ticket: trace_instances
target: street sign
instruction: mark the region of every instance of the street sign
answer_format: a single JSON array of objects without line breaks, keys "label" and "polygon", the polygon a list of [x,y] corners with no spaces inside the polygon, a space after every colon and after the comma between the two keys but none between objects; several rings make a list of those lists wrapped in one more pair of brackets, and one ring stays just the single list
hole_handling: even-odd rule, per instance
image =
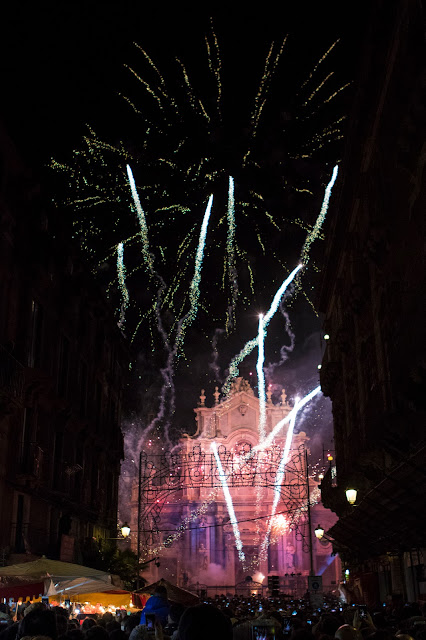
[{"label": "street sign", "polygon": [[308,591],[311,592],[322,592],[322,576],[309,576],[308,579]]}]

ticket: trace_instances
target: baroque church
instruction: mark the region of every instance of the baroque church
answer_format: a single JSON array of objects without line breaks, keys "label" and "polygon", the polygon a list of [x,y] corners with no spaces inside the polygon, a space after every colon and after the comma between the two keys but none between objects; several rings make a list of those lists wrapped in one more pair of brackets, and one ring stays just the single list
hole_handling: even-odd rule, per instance
[{"label": "baroque church", "polygon": [[[307,575],[323,575],[324,590],[333,591],[338,587],[341,569],[338,557],[332,556],[332,544],[315,538],[313,528],[320,523],[324,528],[332,525],[334,516],[319,503],[318,481],[307,472],[308,440],[306,434],[295,426],[294,434],[288,432],[290,421],[287,417],[292,409],[283,390],[279,404],[273,404],[271,391],[267,391],[263,441],[259,442],[260,403],[248,381],[238,377],[233,383],[228,395],[222,398],[217,386],[209,407],[203,389],[195,412],[196,430],[193,435],[184,434],[171,456],[142,453],[141,482],[135,481],[132,493],[132,531],[137,531],[138,512],[140,516],[140,543],[141,561],[156,559],[147,564],[143,576],[150,583],[162,577],[185,588],[214,595],[214,591],[231,593],[246,588],[257,591],[267,587],[269,576],[278,576],[282,592],[302,595],[307,589]],[[311,532],[308,525],[308,500],[310,505]],[[136,552],[137,542],[135,535],[131,541]]]}]

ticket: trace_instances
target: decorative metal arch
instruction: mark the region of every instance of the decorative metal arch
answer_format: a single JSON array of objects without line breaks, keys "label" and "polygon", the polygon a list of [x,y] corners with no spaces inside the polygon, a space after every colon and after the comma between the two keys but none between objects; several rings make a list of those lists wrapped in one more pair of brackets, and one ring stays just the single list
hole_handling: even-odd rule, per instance
[{"label": "decorative metal arch", "polygon": [[[195,445],[190,452],[180,452],[169,455],[154,455],[142,452],[140,457],[139,510],[139,532],[143,555],[160,541],[161,515],[165,503],[170,501],[170,496],[179,491],[186,491],[192,489],[210,489],[221,488],[222,484],[214,455],[203,451],[200,445]],[[261,487],[272,490],[277,490],[276,481],[283,450],[278,444],[264,450],[252,451],[250,443],[239,443],[239,450],[230,451],[223,445],[218,446],[218,452],[229,488],[246,487]],[[308,493],[306,474],[305,449],[302,444],[298,449],[290,450],[285,467],[282,483],[278,486],[280,493],[280,501],[278,510],[287,512],[290,526],[299,531],[299,535],[305,537],[298,523],[307,503]]]}]

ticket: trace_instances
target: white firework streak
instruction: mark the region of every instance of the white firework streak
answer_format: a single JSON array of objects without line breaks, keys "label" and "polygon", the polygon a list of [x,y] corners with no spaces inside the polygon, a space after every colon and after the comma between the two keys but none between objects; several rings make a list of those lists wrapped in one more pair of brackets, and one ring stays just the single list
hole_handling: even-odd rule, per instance
[{"label": "white firework streak", "polygon": [[[211,211],[213,199],[213,195],[211,195],[206,209],[200,233],[198,249],[196,254],[194,276],[190,286],[190,295],[191,307],[187,314],[179,321],[176,334],[176,338],[173,349],[169,343],[168,337],[162,323],[160,311],[162,294],[165,288],[164,280],[152,269],[152,273],[161,281],[161,286],[158,292],[156,307],[157,327],[163,339],[165,347],[167,350],[167,359],[166,366],[160,370],[163,378],[163,385],[160,394],[160,407],[156,417],[145,430],[139,442],[139,449],[142,448],[144,441],[148,435],[153,429],[166,415],[166,395],[170,395],[169,406],[170,408],[169,413],[174,411],[175,403],[175,390],[173,378],[174,374],[174,362],[184,338],[184,333],[188,325],[195,319],[197,311],[197,305],[200,293],[199,286],[201,278],[201,272],[204,248],[207,231],[208,223]],[[172,449],[168,433],[168,427],[167,425],[165,435],[168,448]]]},{"label": "white firework streak", "polygon": [[266,411],[265,380],[263,368],[264,362],[264,343],[265,339],[264,322],[263,314],[260,314],[259,318],[258,343],[258,358],[256,367],[257,371],[258,381],[259,409],[259,423],[258,427],[259,431],[259,440],[261,444],[265,437]]},{"label": "white firework streak", "polygon": [[125,313],[129,303],[129,295],[125,280],[126,270],[125,268],[123,255],[124,255],[123,243],[119,243],[117,246],[117,274],[119,285],[122,295],[122,303],[120,313],[119,322],[117,323],[119,328],[122,329],[124,328],[125,320]]},{"label": "white firework streak", "polygon": [[232,499],[228,486],[225,473],[218,453],[216,444],[214,441],[211,445],[215,458],[223,490],[224,496],[226,501],[231,524],[233,529],[237,551],[240,559],[243,564],[245,561],[245,555],[242,549],[243,547],[241,539]]},{"label": "white firework streak", "polygon": [[235,308],[238,295],[238,290],[237,271],[235,263],[235,231],[236,227],[235,218],[234,180],[231,176],[230,176],[229,178],[228,201],[227,218],[228,222],[227,243],[227,251],[228,273],[229,281],[231,292],[231,301],[230,308],[228,312],[228,322],[233,327],[235,323]]},{"label": "white firework streak", "polygon": [[136,210],[142,238],[142,253],[145,261],[151,274],[153,274],[153,260],[151,255],[149,252],[148,227],[147,226],[145,214],[141,205],[131,167],[127,164],[126,166],[128,178],[134,203]]},{"label": "white firework streak", "polygon": [[178,352],[186,329],[196,317],[198,306],[198,302],[200,295],[200,288],[201,274],[207,229],[212,207],[213,199],[213,194],[211,194],[206,208],[201,228],[195,260],[194,275],[190,285],[190,290],[189,294],[190,300],[190,308],[186,315],[179,321],[177,330],[175,346],[175,353]]},{"label": "white firework streak", "polygon": [[[237,356],[234,357],[229,366],[229,373],[222,390],[224,394],[228,393],[233,378],[235,378],[238,374],[238,366],[246,356],[248,356],[258,344],[258,336],[248,342]],[[279,303],[287,288],[301,268],[303,268],[303,264],[299,264],[290,274],[282,284],[275,295],[270,307],[267,313],[264,317],[263,328],[266,329],[271,319],[277,311]]]},{"label": "white firework streak", "polygon": [[262,443],[253,447],[247,458],[250,458],[257,451],[262,450],[271,445],[273,440],[277,434],[283,427],[286,424],[291,421],[298,411],[302,408],[314,397],[321,391],[321,387],[319,386],[310,392],[291,410],[287,416],[278,422]]},{"label": "white firework streak", "polygon": [[317,238],[325,219],[327,212],[332,189],[338,174],[338,164],[333,169],[332,176],[326,188],[324,197],[320,212],[314,226],[307,236],[301,252],[301,259],[303,264],[306,265],[309,259],[309,254],[310,248],[314,240]]},{"label": "white firework streak", "polygon": [[297,413],[300,407],[298,398],[292,411],[292,415],[286,437],[286,440],[283,453],[278,468],[274,485],[274,491],[275,493],[267,530],[259,552],[260,558],[265,554],[268,544],[274,516],[281,496],[280,488],[284,478],[285,468],[291,445]]}]

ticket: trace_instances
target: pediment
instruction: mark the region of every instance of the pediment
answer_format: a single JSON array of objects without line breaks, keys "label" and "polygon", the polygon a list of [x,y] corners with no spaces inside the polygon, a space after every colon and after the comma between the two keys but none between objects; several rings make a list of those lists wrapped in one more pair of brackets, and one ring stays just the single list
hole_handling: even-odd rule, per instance
[{"label": "pediment", "polygon": [[222,407],[225,411],[229,411],[242,405],[246,405],[255,410],[259,410],[259,399],[253,395],[245,391],[240,392],[236,393],[222,403]]}]

